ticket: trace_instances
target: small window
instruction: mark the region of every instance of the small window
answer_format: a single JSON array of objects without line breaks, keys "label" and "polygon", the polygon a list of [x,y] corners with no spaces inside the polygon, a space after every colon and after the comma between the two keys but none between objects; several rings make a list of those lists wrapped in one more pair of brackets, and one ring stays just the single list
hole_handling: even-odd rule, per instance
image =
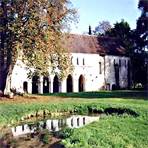
[{"label": "small window", "polygon": [[71,57],[71,64],[73,64],[73,57]]},{"label": "small window", "polygon": [[119,60],[119,65],[121,68],[121,60]]},{"label": "small window", "polygon": [[83,57],[83,65],[85,65],[85,61]]},{"label": "small window", "polygon": [[102,74],[102,65],[100,61],[99,64],[99,74]]},{"label": "small window", "polygon": [[79,59],[77,57],[77,65],[79,65]]}]

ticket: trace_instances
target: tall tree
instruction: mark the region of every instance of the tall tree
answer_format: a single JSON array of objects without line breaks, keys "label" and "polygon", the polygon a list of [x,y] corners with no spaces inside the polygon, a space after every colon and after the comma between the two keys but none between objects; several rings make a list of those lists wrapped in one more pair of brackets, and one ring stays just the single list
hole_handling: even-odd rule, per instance
[{"label": "tall tree", "polygon": [[94,34],[97,35],[104,35],[107,30],[108,32],[111,28],[112,27],[109,21],[101,21],[103,22],[99,22],[98,26],[95,27]]},{"label": "tall tree", "polygon": [[141,10],[141,15],[138,19],[137,23],[137,27],[136,29],[137,33],[139,36],[140,39],[141,37],[141,42],[139,42],[139,49],[140,47],[142,51],[143,48],[148,48],[147,44],[148,46],[148,0],[139,0],[138,8]]},{"label": "tall tree", "polygon": [[69,57],[68,50],[62,48],[61,44],[62,32],[61,34],[62,29],[68,22],[73,20],[76,13],[75,9],[71,7],[69,0],[0,0],[0,91],[3,92],[6,86],[6,79],[7,81],[9,76],[11,78],[12,71],[16,62],[18,58],[24,62],[27,66],[35,68],[36,72],[42,74],[46,74],[47,67],[51,66],[53,70],[57,67],[61,70],[61,75],[64,76],[66,71],[67,73],[70,69],[68,65],[70,62]]},{"label": "tall tree", "polygon": [[127,54],[131,53],[133,49],[134,43],[133,36],[135,35],[134,31],[131,30],[129,25],[128,22],[127,22],[123,20],[120,21],[122,22],[116,22],[114,25],[114,27],[107,31],[105,33],[106,36],[113,37],[117,38],[122,46],[126,49],[127,49]]},{"label": "tall tree", "polygon": [[122,21],[118,23],[118,22],[114,24],[114,27],[110,30],[106,32],[107,37],[108,36],[117,38],[120,42],[121,45],[126,49],[126,53],[131,59],[131,63],[132,77],[132,81],[133,87],[137,87],[135,86],[139,83],[141,83],[143,87],[145,86],[146,82],[146,69],[144,64],[145,54],[146,56],[145,52],[143,52],[142,48],[144,44],[144,40],[138,32],[136,28],[136,30],[131,30],[129,24],[123,20]]},{"label": "tall tree", "polygon": [[148,50],[147,52],[148,48],[148,1],[146,0],[139,0],[138,7],[141,11],[141,16],[138,18],[137,23],[136,32],[135,45],[135,55],[131,58],[133,58],[133,66],[134,64],[133,70],[133,74],[135,82],[135,83],[139,83],[143,84],[144,87],[148,89]]}]

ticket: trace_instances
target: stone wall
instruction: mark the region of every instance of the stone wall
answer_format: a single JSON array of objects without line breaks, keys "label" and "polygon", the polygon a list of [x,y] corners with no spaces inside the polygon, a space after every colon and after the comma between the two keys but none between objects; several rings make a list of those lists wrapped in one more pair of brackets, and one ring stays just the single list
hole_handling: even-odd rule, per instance
[{"label": "stone wall", "polygon": [[[72,62],[74,66],[74,71],[70,75],[70,76],[72,80],[72,92],[79,92],[80,90],[80,86],[79,84],[82,80],[83,90],[81,91],[96,91],[102,89],[106,84],[108,85],[110,90],[112,89],[112,85],[116,85],[115,76],[115,72],[114,65],[115,63],[119,65],[119,82],[120,88],[127,88],[128,84],[127,74],[128,72],[128,64],[129,58],[125,57],[113,56],[107,56],[103,57],[98,54],[92,54],[76,53],[72,53],[71,56]],[[25,65],[19,60],[18,60],[14,68],[12,76],[11,88],[15,88],[18,92],[24,93],[24,84],[27,83],[27,91],[28,93],[32,93],[32,79],[27,77],[29,76],[27,74],[29,71]],[[48,81],[49,79],[48,86],[43,80],[43,76],[39,77],[38,81],[38,85],[37,90],[38,88],[38,93],[43,93],[43,87],[49,87],[49,92],[52,93],[54,89],[54,84],[53,86],[55,76],[50,74],[50,67],[49,69],[49,74]],[[61,83],[59,80],[59,92],[67,92],[67,78],[65,78]]]}]

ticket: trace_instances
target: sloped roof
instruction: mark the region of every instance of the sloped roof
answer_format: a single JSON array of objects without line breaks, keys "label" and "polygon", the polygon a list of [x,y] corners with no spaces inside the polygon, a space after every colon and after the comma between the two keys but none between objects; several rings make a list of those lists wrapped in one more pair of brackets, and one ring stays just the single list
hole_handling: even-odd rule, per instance
[{"label": "sloped roof", "polygon": [[70,52],[75,53],[93,53],[97,54],[120,55],[125,55],[125,48],[123,48],[117,40],[118,39],[107,37],[101,37],[86,35],[81,35],[71,34],[64,38],[63,44],[64,48],[70,49],[69,50]]}]

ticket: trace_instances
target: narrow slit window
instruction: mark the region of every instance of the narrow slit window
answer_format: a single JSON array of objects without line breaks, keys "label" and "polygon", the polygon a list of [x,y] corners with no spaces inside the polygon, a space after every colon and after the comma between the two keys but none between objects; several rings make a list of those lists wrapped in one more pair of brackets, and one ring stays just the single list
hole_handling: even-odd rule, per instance
[{"label": "narrow slit window", "polygon": [[125,68],[127,66],[126,59],[125,61]]},{"label": "narrow slit window", "polygon": [[85,120],[85,116],[83,119],[83,125],[87,124],[85,123],[86,121]]},{"label": "narrow slit window", "polygon": [[73,122],[73,119],[71,119],[71,124],[72,128],[74,124]]},{"label": "narrow slit window", "polygon": [[121,60],[119,60],[119,65],[121,68]]},{"label": "narrow slit window", "polygon": [[79,65],[79,59],[77,57],[77,65]]},{"label": "narrow slit window", "polygon": [[80,125],[79,120],[79,118],[77,118],[77,126],[79,126]]},{"label": "narrow slit window", "polygon": [[53,120],[52,122],[51,120],[51,130],[54,130]]},{"label": "narrow slit window", "polygon": [[71,64],[73,64],[73,57],[71,57]]},{"label": "narrow slit window", "polygon": [[100,61],[99,64],[99,74],[102,74],[102,65]]},{"label": "narrow slit window", "polygon": [[85,59],[83,57],[83,65],[85,65]]}]

